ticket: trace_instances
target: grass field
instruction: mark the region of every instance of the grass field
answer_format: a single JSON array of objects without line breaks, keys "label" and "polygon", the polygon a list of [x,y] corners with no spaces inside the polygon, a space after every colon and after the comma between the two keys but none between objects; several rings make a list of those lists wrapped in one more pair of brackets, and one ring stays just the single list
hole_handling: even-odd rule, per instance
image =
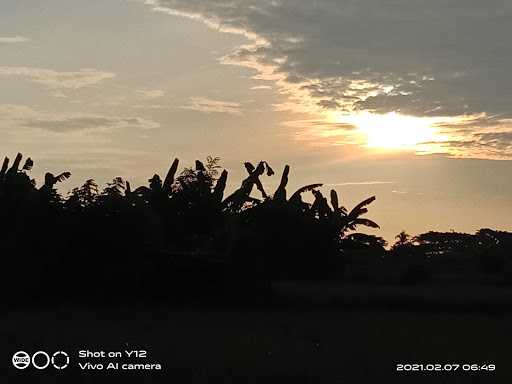
[{"label": "grass field", "polygon": [[[28,382],[53,384],[59,375],[69,383],[358,383],[395,382],[418,383],[508,383],[512,381],[512,367],[510,363],[512,335],[512,314],[484,315],[473,312],[421,312],[343,306],[331,303],[236,307],[231,306],[211,307],[197,304],[176,306],[139,304],[112,306],[56,306],[52,308],[17,309],[3,314],[0,324],[4,364],[3,383]],[[78,349],[94,351],[136,349],[148,350],[147,363],[162,363],[163,371],[147,372],[83,371],[78,368],[78,361],[98,362],[94,359],[78,359]],[[37,371],[32,368],[22,371],[15,370],[10,363],[12,353],[19,350],[67,351],[71,357],[70,367],[62,371],[51,369]],[[457,372],[396,372],[396,363],[496,364],[496,372],[463,372],[461,367]]]}]

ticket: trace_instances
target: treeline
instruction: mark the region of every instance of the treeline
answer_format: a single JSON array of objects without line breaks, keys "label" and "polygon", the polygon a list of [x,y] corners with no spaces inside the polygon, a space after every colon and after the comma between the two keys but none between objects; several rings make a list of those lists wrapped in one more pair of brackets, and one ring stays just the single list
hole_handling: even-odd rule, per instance
[{"label": "treeline", "polygon": [[[55,187],[72,175],[68,172],[45,175],[44,184],[38,187],[29,174],[34,162],[18,154],[12,163],[6,157],[0,171],[0,250],[2,257],[2,291],[7,297],[13,288],[23,297],[114,297],[140,295],[165,298],[195,293],[260,291],[271,286],[272,281],[334,279],[412,283],[438,279],[449,272],[472,280],[478,274],[486,274],[498,281],[506,281],[509,262],[506,254],[511,248],[511,233],[483,230],[474,235],[430,232],[411,239],[403,232],[389,251],[383,238],[353,232],[359,226],[378,228],[376,223],[364,217],[375,197],[370,197],[349,210],[343,206],[334,190],[326,198],[319,190],[322,184],[306,185],[289,195],[287,188],[290,166],[285,166],[277,189],[271,193],[265,190],[261,179],[274,176],[274,171],[264,160],[257,164],[243,163],[248,174],[236,191],[224,197],[229,172],[221,169],[218,158],[208,157],[205,162],[196,161],[195,166],[178,172],[179,160],[175,159],[164,178],[156,174],[148,180],[148,185],[133,189],[128,181],[117,177],[102,190],[92,179],[63,197]],[[312,194],[311,203],[303,200],[303,194]]]},{"label": "treeline", "polygon": [[485,228],[479,230],[474,234],[452,232],[428,232],[413,237],[403,231],[395,237],[395,242],[388,250],[386,241],[382,237],[357,233],[346,236],[342,241],[345,252],[345,260],[348,270],[345,271],[345,277],[355,281],[413,284],[418,283],[465,283],[512,284],[512,233]]}]

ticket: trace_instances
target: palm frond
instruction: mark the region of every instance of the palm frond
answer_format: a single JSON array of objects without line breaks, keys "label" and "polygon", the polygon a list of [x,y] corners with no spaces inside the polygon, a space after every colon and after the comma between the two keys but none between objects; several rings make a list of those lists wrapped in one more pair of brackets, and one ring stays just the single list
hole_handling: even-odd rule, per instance
[{"label": "palm frond", "polygon": [[32,168],[34,163],[32,159],[29,156],[25,162],[22,168],[23,170],[30,171]]},{"label": "palm frond", "polygon": [[168,192],[169,191],[170,191],[174,182],[174,178],[177,171],[178,166],[179,162],[179,159],[175,158],[170,168],[169,169],[164,181],[163,186],[164,190]]},{"label": "palm frond", "polygon": [[281,179],[280,185],[279,186],[274,194],[274,200],[279,201],[286,201],[286,188],[288,181],[288,177],[290,168],[289,165],[285,165]]},{"label": "palm frond", "polygon": [[11,167],[7,172],[9,174],[14,174],[19,171],[19,166],[21,162],[22,158],[22,154],[20,153],[18,153]]},{"label": "palm frond", "polygon": [[339,202],[337,193],[333,188],[330,192],[331,204],[334,211],[338,211],[339,209]]},{"label": "palm frond", "polygon": [[255,169],[255,168],[252,163],[248,162],[244,162],[244,165],[249,174],[253,173]]},{"label": "palm frond", "polygon": [[226,185],[228,174],[227,170],[223,170],[221,174],[221,175],[217,181],[212,194],[215,201],[217,202],[221,202],[223,197],[224,192]]},{"label": "palm frond", "polygon": [[275,173],[268,163],[265,161],[264,163],[266,168],[267,174],[267,176],[273,176]]},{"label": "palm frond", "polygon": [[1,166],[0,173],[0,179],[2,179],[5,175],[8,168],[9,160],[8,156],[7,158],[6,156],[3,161],[2,168]]},{"label": "palm frond", "polygon": [[355,225],[363,225],[372,228],[380,228],[380,226],[372,220],[364,218],[357,218],[359,219],[355,219],[352,223]]},{"label": "palm frond", "polygon": [[320,183],[316,183],[318,184],[312,184],[304,186],[300,188],[290,197],[290,201],[293,201],[300,200],[300,195],[303,193],[311,191],[322,186],[324,184]]},{"label": "palm frond", "polygon": [[256,168],[253,173],[257,176],[261,176],[264,173],[265,169],[265,162],[261,161],[260,162]]},{"label": "palm frond", "polygon": [[67,171],[60,174],[54,178],[54,184],[58,182],[63,182],[65,180],[70,178],[71,177],[71,173]]},{"label": "palm frond", "polygon": [[371,198],[366,199],[357,205],[352,209],[348,215],[351,218],[356,218],[362,214],[366,213],[367,211],[364,207],[370,204],[377,199],[376,198],[375,196],[369,197]]}]

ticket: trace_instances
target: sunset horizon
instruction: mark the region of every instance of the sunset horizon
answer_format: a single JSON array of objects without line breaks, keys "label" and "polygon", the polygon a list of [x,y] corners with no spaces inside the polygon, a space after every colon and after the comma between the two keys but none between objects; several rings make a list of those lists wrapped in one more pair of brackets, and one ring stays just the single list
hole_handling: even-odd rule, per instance
[{"label": "sunset horizon", "polygon": [[[512,183],[508,177],[512,169],[510,82],[504,75],[512,62],[502,30],[511,11],[507,2],[493,1],[494,7],[474,4],[475,9],[456,5],[446,8],[427,5],[383,4],[368,0],[357,6],[326,1],[295,6],[289,1],[237,2],[164,0],[69,2],[54,0],[41,4],[23,1],[1,5],[0,62],[0,125],[4,138],[0,144],[0,151],[13,159],[18,151],[36,160],[33,175],[39,183],[48,169],[71,172],[73,176],[58,188],[64,194],[92,177],[102,186],[117,175],[141,186],[158,170],[163,171],[175,156],[190,164],[209,155],[221,157],[221,165],[230,171],[231,189],[243,179],[243,162],[265,160],[278,170],[290,163],[295,187],[315,181],[334,186],[349,205],[371,193],[378,196],[373,212],[382,224],[378,234],[391,241],[402,229],[414,234],[429,230],[473,232],[482,227],[512,228]],[[466,21],[453,30],[449,21],[454,14]],[[276,186],[278,179],[264,182]]]}]

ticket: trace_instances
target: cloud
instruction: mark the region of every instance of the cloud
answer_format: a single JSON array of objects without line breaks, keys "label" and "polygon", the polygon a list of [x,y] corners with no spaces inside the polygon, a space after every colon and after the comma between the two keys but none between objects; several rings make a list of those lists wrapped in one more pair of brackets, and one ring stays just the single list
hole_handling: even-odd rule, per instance
[{"label": "cloud", "polygon": [[82,69],[72,72],[61,72],[53,70],[31,67],[0,66],[0,76],[11,77],[15,77],[31,81],[45,86],[51,89],[78,89],[94,85],[104,80],[115,77],[115,73],[101,71],[94,69]]},{"label": "cloud", "polygon": [[159,98],[164,96],[165,92],[162,90],[154,89],[156,90],[137,90],[136,92],[140,98],[145,99],[150,99],[148,100]]},{"label": "cloud", "polygon": [[172,107],[171,106],[163,104],[136,104],[129,106],[132,108],[137,109],[156,110],[169,109]]},{"label": "cloud", "polygon": [[34,128],[38,128],[49,131],[61,133],[73,131],[94,130],[134,128],[145,129],[152,129],[157,127],[160,125],[153,121],[135,117],[126,118],[120,117],[88,116],[80,116],[64,117],[60,116],[60,117],[30,120],[25,121],[22,125],[25,127]]},{"label": "cloud", "polygon": [[458,157],[469,158],[474,157],[478,158],[481,157],[505,160],[512,160],[512,129],[508,131],[496,132],[478,132],[465,136],[464,139],[448,141],[441,144],[442,146],[450,148],[451,152],[456,154]]},{"label": "cloud", "polygon": [[[256,78],[274,81],[279,90],[289,96],[289,102],[281,104],[278,108],[302,112],[335,111],[350,113],[361,110],[383,113],[394,111],[413,116],[444,116],[448,117],[483,114],[508,118],[512,110],[512,79],[509,74],[512,62],[509,38],[511,32],[512,4],[509,0],[468,1],[422,0],[316,0],[145,0],[146,4],[169,14],[199,20],[220,31],[243,34],[252,41],[223,58],[222,63],[242,65],[257,70]],[[482,155],[481,148],[475,148],[478,155]]]},{"label": "cloud", "polygon": [[50,96],[57,98],[64,99],[68,98],[68,97],[65,93],[60,90],[56,90],[52,92],[51,91]]},{"label": "cloud", "polygon": [[206,98],[200,97],[190,97],[188,104],[182,106],[179,108],[186,109],[196,111],[204,113],[224,113],[234,115],[242,115],[240,103],[214,100]]},{"label": "cloud", "polygon": [[393,181],[362,181],[358,182],[345,182],[329,184],[324,184],[327,186],[359,186],[378,185],[395,184],[395,182]]},{"label": "cloud", "polygon": [[55,113],[36,110],[24,105],[20,105],[0,104],[0,123],[4,123],[20,128],[34,128],[55,133],[66,133],[86,131],[101,131],[115,129],[122,129],[133,128],[145,130],[156,128],[161,125],[157,122],[139,117],[107,116],[79,113]]},{"label": "cloud", "polygon": [[267,85],[262,85],[258,86],[254,86],[249,89],[253,90],[268,90],[272,89],[272,87]]},{"label": "cloud", "polygon": [[18,43],[28,42],[31,40],[27,38],[22,36],[17,35],[15,36],[0,36],[0,44],[4,44],[3,43],[7,44]]},{"label": "cloud", "polygon": [[[283,127],[293,128],[295,132],[295,139],[304,142],[317,146],[348,145],[362,145],[360,137],[357,133],[357,128],[354,124],[344,123],[328,122],[324,120],[316,119],[306,119],[304,120],[292,120],[282,123]],[[319,138],[326,140],[318,140]]]}]

